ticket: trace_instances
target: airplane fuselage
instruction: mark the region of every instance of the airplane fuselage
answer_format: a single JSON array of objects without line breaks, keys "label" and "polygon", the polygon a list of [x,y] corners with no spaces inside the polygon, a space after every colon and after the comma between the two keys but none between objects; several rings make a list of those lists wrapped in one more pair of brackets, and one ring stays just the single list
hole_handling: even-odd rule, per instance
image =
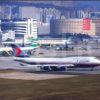
[{"label": "airplane fuselage", "polygon": [[31,58],[25,57],[27,58],[19,57],[18,57],[13,58],[17,61],[25,63],[32,65],[38,65],[36,64],[40,65],[38,64],[42,65],[47,64],[53,65],[54,64],[63,65],[72,64],[76,67],[88,67],[99,66],[100,64],[100,60],[99,60],[94,57],[73,57],[59,58],[52,58],[54,57],[50,58]]}]

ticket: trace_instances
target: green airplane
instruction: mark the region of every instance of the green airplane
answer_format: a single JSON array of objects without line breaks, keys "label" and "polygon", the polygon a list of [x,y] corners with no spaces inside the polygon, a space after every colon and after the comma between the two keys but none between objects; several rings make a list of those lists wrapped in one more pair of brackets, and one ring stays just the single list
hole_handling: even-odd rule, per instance
[{"label": "green airplane", "polygon": [[39,43],[38,42],[39,38],[34,38],[32,37],[27,39],[29,40],[27,41],[31,42],[31,47],[36,48],[40,47],[39,46]]}]

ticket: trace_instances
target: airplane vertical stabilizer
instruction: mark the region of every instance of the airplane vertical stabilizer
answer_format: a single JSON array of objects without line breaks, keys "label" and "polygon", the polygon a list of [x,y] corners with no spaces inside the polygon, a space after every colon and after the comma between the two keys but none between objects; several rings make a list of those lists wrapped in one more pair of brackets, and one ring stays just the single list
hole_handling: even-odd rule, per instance
[{"label": "airplane vertical stabilizer", "polygon": [[17,57],[29,57],[29,56],[26,52],[21,50],[20,47],[14,44],[11,44],[12,49],[13,47],[14,56]]}]

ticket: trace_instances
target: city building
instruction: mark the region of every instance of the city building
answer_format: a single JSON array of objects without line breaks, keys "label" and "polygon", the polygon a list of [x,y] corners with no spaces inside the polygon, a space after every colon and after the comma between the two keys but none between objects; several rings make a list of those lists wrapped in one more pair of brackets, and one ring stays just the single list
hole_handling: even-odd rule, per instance
[{"label": "city building", "polygon": [[100,36],[100,18],[95,18],[94,20],[93,18],[93,23],[95,23],[95,34],[98,36]]},{"label": "city building", "polygon": [[34,7],[28,6],[22,6],[24,7],[19,7],[19,10],[20,18],[24,19],[22,18],[29,18],[38,19],[36,20],[40,21],[44,23],[46,23],[50,22],[51,19],[59,19],[61,15],[61,12],[58,10],[54,8],[48,8],[44,7],[46,8],[36,7],[32,6]]},{"label": "city building", "polygon": [[48,35],[50,32],[50,24],[49,23],[45,23],[42,22],[38,23],[38,35]]},{"label": "city building", "polygon": [[40,20],[40,13],[39,9],[33,6],[34,7],[28,6],[21,6],[23,7],[19,7],[20,12],[19,10],[20,14],[19,12],[20,16],[21,19],[26,18],[31,18],[35,19]]},{"label": "city building", "polygon": [[90,14],[91,18],[96,19],[96,18],[100,18],[100,12],[98,11],[99,12],[94,11],[96,12],[91,12]]},{"label": "city building", "polygon": [[2,36],[1,25],[1,19],[0,21],[0,43],[2,40]]},{"label": "city building", "polygon": [[6,6],[2,5],[4,6],[0,6],[0,19],[11,19],[12,13],[11,14],[12,6],[10,6],[4,5]]},{"label": "city building", "polygon": [[2,20],[1,23],[1,30],[4,32],[9,30],[13,30],[15,33],[15,37],[16,41],[20,41],[18,40],[24,41],[22,40],[27,41],[28,38],[30,37],[37,38],[37,20],[33,19],[18,19],[16,20]]},{"label": "city building", "polygon": [[7,30],[9,31],[3,32],[2,37],[2,41],[14,41],[15,39],[15,32],[11,30]]},{"label": "city building", "polygon": [[19,6],[12,6],[11,13],[11,19],[17,19],[21,18],[20,11],[19,7],[20,8]]},{"label": "city building", "polygon": [[97,33],[96,34],[96,29],[94,21],[88,18],[84,18],[86,19],[65,19],[51,20],[50,24],[50,28],[51,32],[49,32],[53,35],[52,36],[60,35],[64,36],[68,33],[74,33],[81,34],[96,35]]}]

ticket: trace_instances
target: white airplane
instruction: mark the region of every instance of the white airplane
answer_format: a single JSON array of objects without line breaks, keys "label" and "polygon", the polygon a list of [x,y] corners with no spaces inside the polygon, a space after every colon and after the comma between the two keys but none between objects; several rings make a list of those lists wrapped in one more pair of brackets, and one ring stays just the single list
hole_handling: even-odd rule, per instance
[{"label": "white airplane", "polygon": [[23,64],[36,65],[44,65],[51,66],[51,70],[52,69],[57,69],[57,67],[55,68],[54,64],[55,65],[73,65],[75,67],[84,67],[82,68],[91,67],[92,68],[93,67],[100,66],[100,60],[99,60],[95,57],[81,57],[83,56],[79,57],[72,57],[60,58],[56,58],[52,57],[52,58],[47,57],[49,58],[41,57],[43,58],[39,58],[33,57],[35,58],[29,57],[29,55],[28,54],[24,52],[17,46],[13,44],[11,45],[14,51],[15,55],[14,61],[15,60],[19,62],[22,62]]},{"label": "white airplane", "polygon": [[[34,43],[33,42],[31,46],[24,47],[20,47],[21,50],[26,52],[31,53],[40,46],[38,45],[40,44]],[[2,55],[6,54],[10,56],[11,55],[13,54],[13,49],[10,47],[6,47],[8,46],[4,47],[0,47],[0,54]],[[14,42],[14,44],[15,44],[15,43]]]}]

